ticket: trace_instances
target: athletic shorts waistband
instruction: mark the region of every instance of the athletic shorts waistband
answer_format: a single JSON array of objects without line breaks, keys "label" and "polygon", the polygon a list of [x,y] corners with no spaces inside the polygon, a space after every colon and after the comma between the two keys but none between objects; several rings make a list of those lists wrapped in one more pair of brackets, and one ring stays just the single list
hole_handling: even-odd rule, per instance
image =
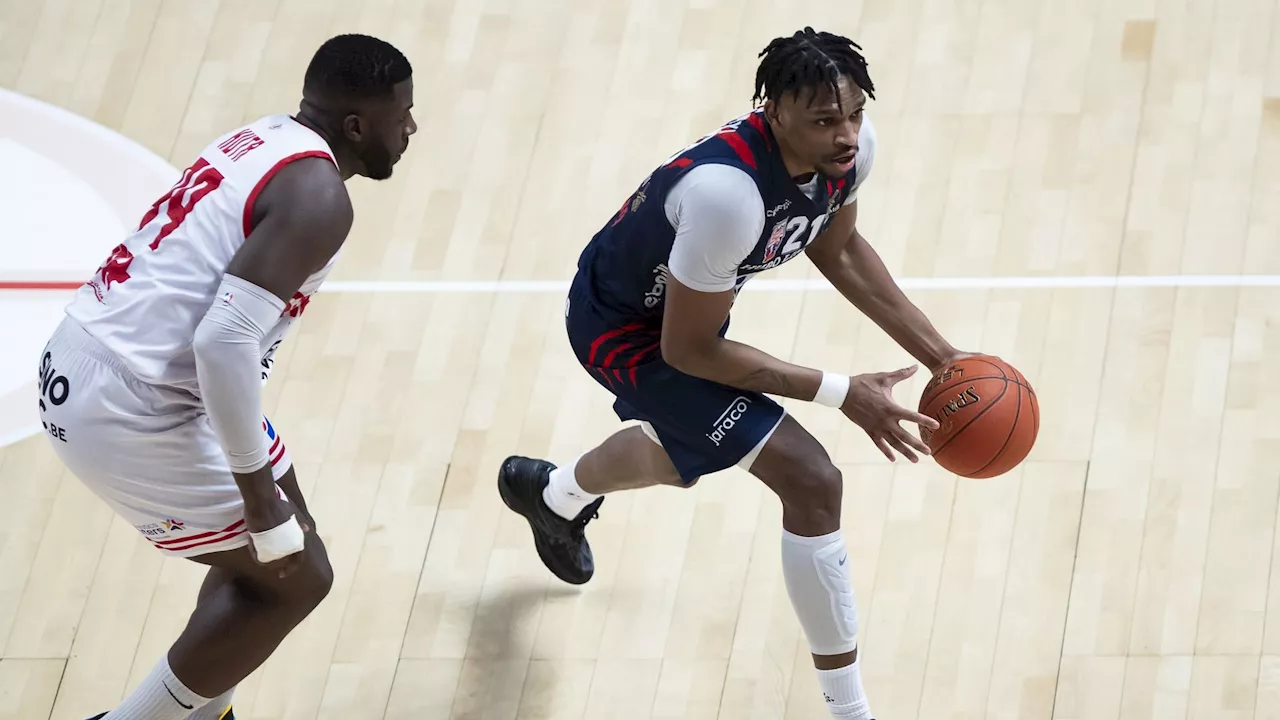
[{"label": "athletic shorts waistband", "polygon": [[122,374],[126,379],[145,384],[142,380],[135,375],[114,352],[106,347],[75,319],[68,316],[63,318],[55,332],[55,342],[59,349],[74,351],[92,359]]}]

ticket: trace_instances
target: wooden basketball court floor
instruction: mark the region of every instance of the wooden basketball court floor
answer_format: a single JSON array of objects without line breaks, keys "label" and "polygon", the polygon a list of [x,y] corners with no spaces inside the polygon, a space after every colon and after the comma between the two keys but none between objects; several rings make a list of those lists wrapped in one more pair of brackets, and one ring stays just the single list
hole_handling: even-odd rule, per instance
[{"label": "wooden basketball court floor", "polygon": [[[563,294],[519,281],[567,281],[582,244],[658,160],[749,107],[757,52],[772,38],[810,24],[851,36],[864,46],[879,93],[869,111],[880,133],[878,162],[862,194],[861,229],[954,343],[1008,358],[1037,386],[1043,417],[1039,443],[1025,465],[998,480],[960,481],[932,465],[888,464],[838,412],[790,402],[791,411],[825,443],[845,474],[844,520],[860,609],[864,678],[878,718],[1280,719],[1280,555],[1276,545],[1280,386],[1280,204],[1280,8],[1270,0],[852,0],[824,3],[752,0],[0,0],[0,85],[66,108],[131,137],[182,168],[211,137],[254,116],[295,109],[303,67],[319,41],[342,31],[372,32],[398,44],[414,62],[419,133],[391,181],[353,181],[357,226],[333,279],[374,283],[364,291],[321,294],[284,350],[267,393],[268,412],[290,447],[337,573],[333,594],[234,698],[239,718],[825,718],[808,656],[779,574],[779,504],[757,481],[734,469],[685,490],[659,488],[610,496],[590,531],[600,571],[587,587],[562,586],[539,565],[524,522],[504,509],[493,488],[497,463],[513,451],[565,461],[619,428],[606,396],[574,363],[562,331]],[[39,436],[0,450],[0,718],[77,720],[110,707],[145,674],[183,626],[202,573],[196,565],[162,558],[72,478]],[[740,297],[731,336],[802,364],[856,372],[896,369],[910,359],[829,289],[767,284]],[[766,279],[814,281],[818,273],[799,259]],[[444,293],[451,280],[508,283]],[[918,376],[897,397],[913,403],[925,381]]]}]

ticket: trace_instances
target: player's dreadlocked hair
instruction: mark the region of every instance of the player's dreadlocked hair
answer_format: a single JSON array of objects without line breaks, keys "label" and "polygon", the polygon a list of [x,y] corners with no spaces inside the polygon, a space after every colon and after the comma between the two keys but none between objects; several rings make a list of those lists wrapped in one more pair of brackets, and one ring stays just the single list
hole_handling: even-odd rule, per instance
[{"label": "player's dreadlocked hair", "polygon": [[391,93],[393,86],[410,78],[412,71],[409,61],[397,48],[382,40],[362,34],[344,34],[333,37],[321,45],[308,65],[304,80],[304,91],[351,98],[365,98]]},{"label": "player's dreadlocked hair", "polygon": [[821,85],[828,87],[838,99],[837,82],[841,75],[847,76],[870,97],[874,99],[874,87],[868,73],[866,60],[860,53],[861,47],[844,37],[826,32],[817,32],[811,27],[806,27],[792,36],[776,38],[758,55],[763,58],[757,70],[754,103],[766,99],[779,99],[788,92],[797,93],[802,89],[811,89],[810,103]]}]

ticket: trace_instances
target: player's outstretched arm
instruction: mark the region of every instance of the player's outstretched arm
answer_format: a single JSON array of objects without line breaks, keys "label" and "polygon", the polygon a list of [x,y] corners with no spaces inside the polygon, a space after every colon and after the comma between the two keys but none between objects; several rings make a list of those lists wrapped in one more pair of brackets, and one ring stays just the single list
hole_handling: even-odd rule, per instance
[{"label": "player's outstretched arm", "polygon": [[929,455],[929,447],[898,424],[903,421],[938,429],[936,420],[899,405],[892,396],[893,386],[914,374],[915,367],[884,373],[871,373],[848,377],[841,373],[825,372],[785,362],[756,348],[721,337],[718,332],[726,318],[733,298],[733,291],[709,293],[692,290],[673,277],[668,280],[661,339],[662,356],[667,363],[684,373],[741,389],[815,402],[837,408],[866,431],[873,442],[892,462],[895,450],[914,462],[918,460],[913,450]]},{"label": "player's outstretched arm", "polygon": [[702,292],[691,289],[672,276],[668,278],[661,341],[662,358],[669,364],[684,373],[741,389],[811,401],[818,392],[823,380],[822,371],[788,363],[756,348],[721,337],[717,333],[727,318],[734,299],[734,291]]},{"label": "player's outstretched arm", "polygon": [[894,339],[899,345],[933,372],[937,372],[947,363],[972,353],[962,353],[945,340],[928,319],[905,295],[890,274],[877,253],[856,230],[857,206],[856,200],[839,211],[828,228],[806,249],[806,253],[817,268],[848,300]]},{"label": "player's outstretched arm", "polygon": [[664,208],[676,231],[669,256],[661,349],[665,361],[683,372],[737,388],[805,400],[813,400],[823,381],[823,372],[787,363],[759,350],[717,336],[733,304],[740,265],[755,246],[765,222],[765,208],[755,181],[743,171],[730,165],[708,164],[692,168],[667,194]]},{"label": "player's outstretched arm", "polygon": [[664,359],[671,366],[687,374],[745,390],[815,402],[838,409],[863,428],[891,461],[893,447],[915,462],[911,447],[927,455],[927,447],[898,424],[903,420],[936,428],[935,420],[898,405],[892,397],[892,386],[913,374],[914,368],[849,377],[843,373],[824,372],[782,361],[758,349],[719,336],[732,304],[741,264],[758,241],[766,216],[759,192],[750,176],[730,166],[710,164],[692,169],[668,194],[664,206],[677,231],[669,254],[660,350]]},{"label": "player's outstretched arm", "polygon": [[[304,547],[303,532],[290,505],[277,496],[262,423],[260,368],[262,340],[277,322],[291,298],[308,276],[321,268],[338,250],[350,229],[353,216],[349,199],[336,170],[328,160],[305,158],[286,165],[265,187],[253,207],[253,230],[229,264],[214,301],[194,333],[193,345],[201,394],[211,425],[219,438],[245,503],[245,521],[259,561],[272,562],[299,553]],[[281,563],[283,574],[299,559],[292,558]]]}]

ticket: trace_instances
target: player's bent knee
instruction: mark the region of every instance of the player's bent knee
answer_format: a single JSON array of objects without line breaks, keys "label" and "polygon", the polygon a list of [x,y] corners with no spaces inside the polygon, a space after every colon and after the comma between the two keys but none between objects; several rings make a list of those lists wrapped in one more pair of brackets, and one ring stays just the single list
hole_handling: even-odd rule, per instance
[{"label": "player's bent knee", "polygon": [[329,593],[334,582],[334,573],[323,542],[313,533],[307,533],[306,546],[300,563],[284,578],[278,577],[278,567],[260,564],[254,557],[252,549],[247,545],[233,550],[192,557],[193,561],[220,569],[242,594],[259,602],[285,606],[304,616],[321,603]]},{"label": "player's bent knee", "polygon": [[842,472],[833,464],[825,459],[813,461],[797,461],[790,466],[775,487],[783,504],[787,507],[818,519],[833,520],[837,525],[840,512],[843,486]]},{"label": "player's bent knee", "polygon": [[302,564],[284,580],[292,600],[309,611],[320,604],[327,596],[331,590],[334,582],[334,571],[320,540],[312,536],[314,543],[309,542]]},{"label": "player's bent knee", "polygon": [[839,527],[843,482],[841,472],[832,462],[823,446],[789,415],[784,417],[750,467],[750,472],[759,478],[777,494],[784,507],[784,526],[800,534],[821,535]]}]

